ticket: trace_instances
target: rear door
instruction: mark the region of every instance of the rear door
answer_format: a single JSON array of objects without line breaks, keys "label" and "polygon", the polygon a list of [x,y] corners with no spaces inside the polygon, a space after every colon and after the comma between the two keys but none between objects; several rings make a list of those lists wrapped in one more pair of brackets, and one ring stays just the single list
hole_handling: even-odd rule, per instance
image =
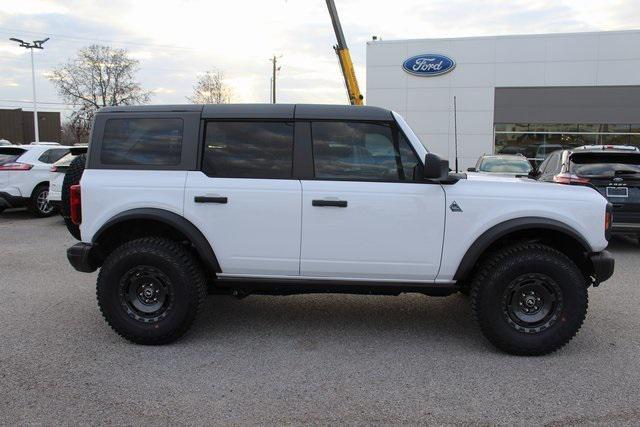
[{"label": "rear door", "polygon": [[422,164],[406,139],[393,123],[322,121],[311,122],[313,161],[313,179],[302,179],[302,233],[301,274],[306,277],[407,281],[429,281],[436,278],[440,262],[444,225],[445,194],[441,185],[427,183],[417,178]]},{"label": "rear door", "polygon": [[205,122],[203,151],[200,170],[188,172],[185,195],[185,217],[197,226],[205,235],[213,247],[224,275],[252,276],[299,275],[301,215],[301,183],[292,177],[294,125],[292,120],[259,120],[211,120]]}]

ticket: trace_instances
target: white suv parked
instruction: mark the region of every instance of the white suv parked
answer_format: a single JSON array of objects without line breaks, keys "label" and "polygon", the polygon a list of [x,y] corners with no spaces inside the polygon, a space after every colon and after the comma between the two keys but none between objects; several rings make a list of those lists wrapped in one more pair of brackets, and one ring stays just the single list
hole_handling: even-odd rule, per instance
[{"label": "white suv parked", "polygon": [[48,202],[49,181],[53,175],[50,169],[52,164],[69,152],[69,147],[58,145],[21,145],[0,147],[0,211],[9,208],[22,207],[26,206],[35,216],[42,217],[54,214],[54,208]]},{"label": "white suv parked", "polygon": [[82,242],[68,249],[68,260],[79,271],[91,272],[101,268],[97,283],[98,304],[106,320],[116,332],[135,343],[158,344],[174,341],[190,327],[207,293],[291,295],[295,293],[326,292],[395,295],[407,291],[442,297],[459,291],[470,294],[474,314],[485,336],[498,347],[513,354],[542,355],[561,347],[577,333],[587,313],[587,289],[611,277],[615,262],[607,250],[611,206],[592,188],[546,184],[525,179],[455,174],[448,172],[448,163],[426,150],[404,120],[395,112],[373,107],[302,105],[191,105],[187,106],[104,107],[96,116],[84,174],[79,185],[71,187],[71,219],[80,226]]},{"label": "white suv parked", "polygon": [[73,146],[68,153],[53,164],[50,169],[52,173],[49,183],[48,202],[60,211],[62,211],[62,197],[65,174],[76,157],[87,152],[87,146]]}]

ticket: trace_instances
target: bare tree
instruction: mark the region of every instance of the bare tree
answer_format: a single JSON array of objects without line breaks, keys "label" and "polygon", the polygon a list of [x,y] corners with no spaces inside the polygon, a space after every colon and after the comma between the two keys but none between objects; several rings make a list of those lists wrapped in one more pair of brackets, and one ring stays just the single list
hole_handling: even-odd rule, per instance
[{"label": "bare tree", "polygon": [[91,118],[88,118],[81,114],[72,114],[72,116],[62,124],[62,144],[67,145],[86,144],[88,141],[91,128]]},{"label": "bare tree", "polygon": [[201,75],[194,87],[194,93],[192,97],[186,97],[190,102],[198,104],[223,104],[231,102],[232,92],[224,80],[224,73],[218,70],[210,70]]},{"label": "bare tree", "polygon": [[149,101],[151,92],[143,90],[140,83],[136,82],[135,75],[139,68],[137,60],[128,56],[126,49],[120,49],[99,45],[92,45],[79,50],[77,56],[65,64],[53,69],[50,79],[56,87],[59,94],[66,102],[77,107],[71,119],[80,118],[85,121],[90,120],[99,107],[123,105],[145,104]]}]

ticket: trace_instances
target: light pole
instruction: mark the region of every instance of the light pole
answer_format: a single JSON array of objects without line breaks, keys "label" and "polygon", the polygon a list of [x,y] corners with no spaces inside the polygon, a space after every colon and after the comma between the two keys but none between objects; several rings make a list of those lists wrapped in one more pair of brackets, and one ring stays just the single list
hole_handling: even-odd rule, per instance
[{"label": "light pole", "polygon": [[17,38],[10,38],[11,41],[14,41],[20,44],[20,46],[26,48],[30,50],[31,61],[32,77],[33,101],[34,126],[35,142],[39,144],[39,132],[37,110],[36,92],[35,77],[34,58],[33,53],[33,49],[43,49],[43,44],[50,39],[46,38],[42,40],[36,40],[29,43]]}]

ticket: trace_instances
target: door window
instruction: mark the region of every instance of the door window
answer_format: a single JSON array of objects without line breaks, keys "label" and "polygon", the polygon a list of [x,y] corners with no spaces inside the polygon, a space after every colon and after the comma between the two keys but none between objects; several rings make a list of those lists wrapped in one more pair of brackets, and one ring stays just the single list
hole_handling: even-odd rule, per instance
[{"label": "door window", "polygon": [[212,177],[280,179],[292,178],[293,144],[293,122],[248,122],[216,121],[207,123],[206,128],[204,152],[202,169],[205,174]]},{"label": "door window", "polygon": [[381,181],[413,181],[420,162],[406,139],[390,124],[380,123],[334,122],[313,122],[312,126],[313,148],[315,177],[322,179]]}]

